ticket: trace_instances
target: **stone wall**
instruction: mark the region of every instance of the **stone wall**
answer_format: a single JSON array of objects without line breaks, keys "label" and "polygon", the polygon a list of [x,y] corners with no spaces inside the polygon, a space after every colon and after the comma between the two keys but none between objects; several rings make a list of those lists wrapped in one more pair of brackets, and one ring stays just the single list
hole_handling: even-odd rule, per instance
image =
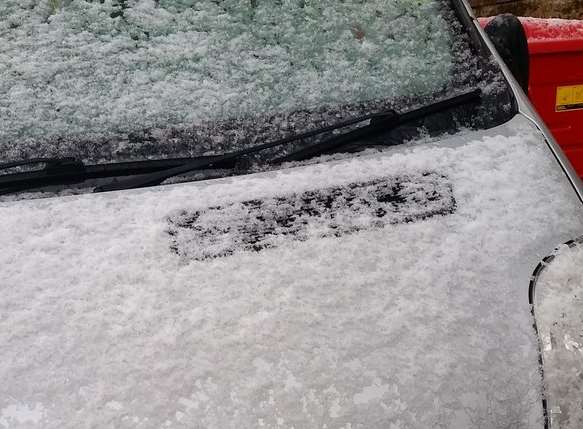
[{"label": "stone wall", "polygon": [[512,13],[519,16],[548,17],[583,19],[583,0],[470,0],[471,3],[477,16],[489,16],[501,13]]}]

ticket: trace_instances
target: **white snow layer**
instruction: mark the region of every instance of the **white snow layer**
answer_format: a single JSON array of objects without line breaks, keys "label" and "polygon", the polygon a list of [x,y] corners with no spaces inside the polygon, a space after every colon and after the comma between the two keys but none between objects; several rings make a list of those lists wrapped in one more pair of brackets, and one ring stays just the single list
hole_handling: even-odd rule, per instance
[{"label": "white snow layer", "polygon": [[[489,130],[480,139],[462,135],[437,143],[400,147],[367,156],[240,177],[132,191],[0,203],[0,295],[0,427],[19,428],[371,428],[540,428],[542,424],[541,385],[537,348],[527,296],[529,278],[536,264],[550,249],[583,231],[581,206],[538,132],[519,116],[506,125]],[[259,252],[241,251],[215,259],[185,260],[171,251],[167,217],[181,210],[194,211],[249,200],[285,197],[292,194],[432,170],[448,179],[456,201],[455,212],[406,223],[387,224],[346,235],[286,242]]]},{"label": "white snow layer", "polygon": [[375,0],[371,1],[303,0],[268,1],[212,0],[104,0],[1,0],[0,5],[0,141],[17,142],[42,139],[82,137],[92,139],[145,129],[194,126],[202,122],[286,112],[369,100],[428,94],[443,88],[450,79],[452,41],[448,27],[434,0]]},{"label": "white snow layer", "polygon": [[529,43],[544,42],[551,40],[583,40],[583,23],[579,20],[571,20],[555,18],[542,18],[522,17],[520,19],[525,28]]},{"label": "white snow layer", "polygon": [[583,344],[583,250],[580,239],[574,247],[561,246],[552,261],[545,267],[536,284],[535,314],[543,346],[545,388],[551,416],[557,428],[576,429],[583,427]]}]

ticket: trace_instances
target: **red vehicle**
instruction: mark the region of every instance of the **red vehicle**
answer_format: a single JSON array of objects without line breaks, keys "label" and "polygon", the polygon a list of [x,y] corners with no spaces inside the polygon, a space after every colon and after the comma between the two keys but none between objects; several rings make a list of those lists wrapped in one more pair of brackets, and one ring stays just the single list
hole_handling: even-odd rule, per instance
[{"label": "red vehicle", "polygon": [[[525,18],[520,18],[527,38],[530,57],[530,76],[528,82],[528,95],[531,100],[573,165],[579,176],[583,176],[583,21],[575,20]],[[480,18],[480,23],[484,27],[492,18]]]}]

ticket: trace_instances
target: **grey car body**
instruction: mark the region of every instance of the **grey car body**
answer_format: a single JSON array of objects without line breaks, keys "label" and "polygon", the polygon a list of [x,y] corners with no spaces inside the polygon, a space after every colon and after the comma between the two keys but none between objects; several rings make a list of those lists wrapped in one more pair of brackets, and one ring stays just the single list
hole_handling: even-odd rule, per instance
[{"label": "grey car body", "polygon": [[[0,235],[5,245],[0,257],[0,348],[0,426],[58,428],[102,427],[235,428],[267,427],[306,428],[544,427],[546,421],[538,345],[528,298],[529,279],[541,258],[559,244],[582,234],[581,183],[504,65],[500,64],[517,102],[518,110],[510,120],[487,130],[461,130],[452,136],[418,138],[409,144],[352,156],[340,156],[255,174],[135,190],[0,203]],[[492,49],[464,1],[471,24],[488,49]]]}]

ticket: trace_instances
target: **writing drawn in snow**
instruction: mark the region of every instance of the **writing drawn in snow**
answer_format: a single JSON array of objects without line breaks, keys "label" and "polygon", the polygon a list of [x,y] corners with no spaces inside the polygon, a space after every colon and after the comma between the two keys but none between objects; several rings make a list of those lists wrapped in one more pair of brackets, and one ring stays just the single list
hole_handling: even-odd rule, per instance
[{"label": "writing drawn in snow", "polygon": [[338,237],[360,231],[381,228],[393,224],[417,221],[438,215],[452,214],[455,210],[456,205],[451,184],[446,177],[434,172],[426,172],[377,179],[365,182],[314,190],[272,198],[250,200],[198,210],[182,210],[171,215],[167,219],[172,251],[185,259],[201,260],[227,256],[239,251],[260,251],[264,249],[278,247],[289,241],[304,241],[315,238]]}]

